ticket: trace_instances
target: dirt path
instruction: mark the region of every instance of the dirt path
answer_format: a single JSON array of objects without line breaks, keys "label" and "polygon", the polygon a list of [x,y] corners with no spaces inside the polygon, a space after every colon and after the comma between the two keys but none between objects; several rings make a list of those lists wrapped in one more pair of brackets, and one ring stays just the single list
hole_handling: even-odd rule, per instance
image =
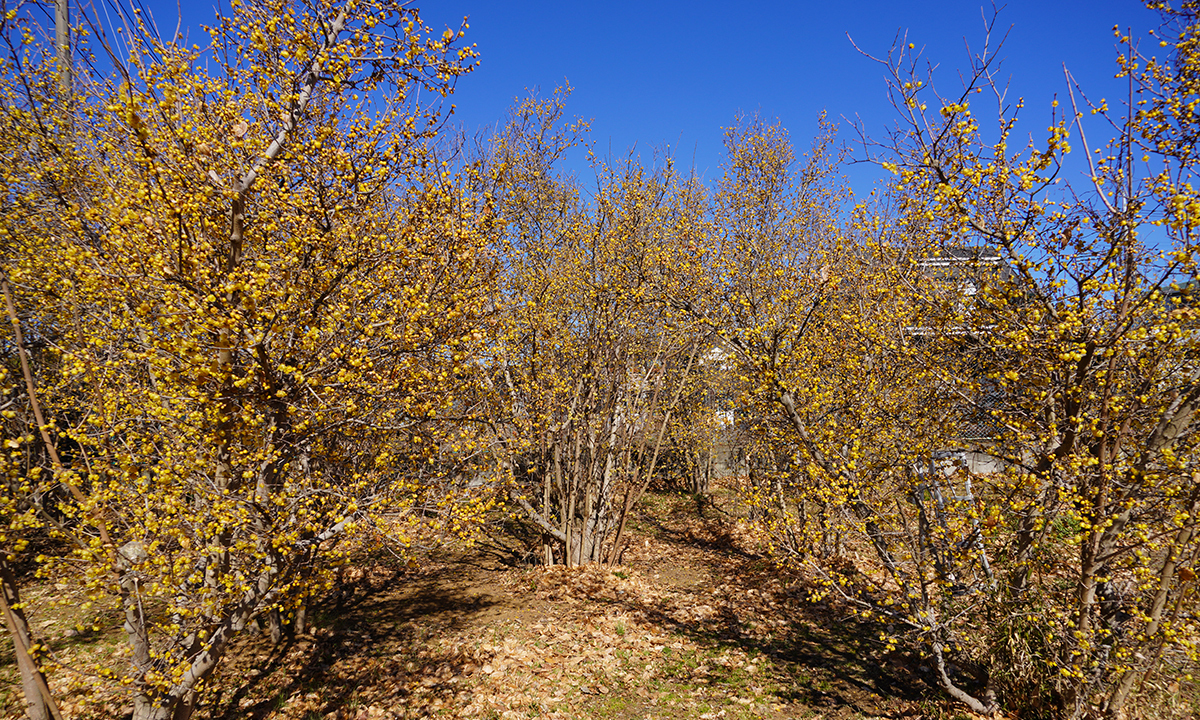
[{"label": "dirt path", "polygon": [[224,677],[217,685],[239,690],[207,694],[208,709],[215,718],[402,718],[431,716],[501,718],[614,718],[903,717],[921,714],[920,683],[877,653],[871,629],[836,623],[790,590],[770,561],[758,554],[742,526],[719,517],[702,521],[686,498],[657,496],[652,513],[642,513],[621,568],[515,568],[504,565],[505,553],[487,545],[471,555],[395,576],[379,573],[360,579],[354,593],[324,607],[317,619],[318,631],[278,650],[257,642],[240,650],[251,668],[246,683]]},{"label": "dirt path", "polygon": [[[486,542],[469,554],[398,572],[375,569],[346,578],[343,594],[328,598],[316,611],[315,631],[274,647],[257,637],[243,641],[204,694],[199,718],[299,720],[440,717],[519,718],[897,718],[923,715],[925,686],[901,665],[878,655],[878,629],[841,623],[808,602],[758,550],[746,529],[715,509],[703,520],[686,497],[652,496],[635,524],[622,567],[565,568],[512,567],[513,552]],[[94,710],[79,717],[111,717],[113,711],[76,695],[70,704]]]}]

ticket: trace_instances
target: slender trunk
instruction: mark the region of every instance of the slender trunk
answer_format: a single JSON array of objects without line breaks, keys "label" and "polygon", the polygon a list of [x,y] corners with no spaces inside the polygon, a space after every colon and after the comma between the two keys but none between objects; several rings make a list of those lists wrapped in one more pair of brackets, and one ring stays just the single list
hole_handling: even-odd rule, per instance
[{"label": "slender trunk", "polygon": [[267,614],[267,621],[269,634],[272,644],[277,645],[281,643],[283,638],[283,624],[281,614],[277,608],[273,608]]},{"label": "slender trunk", "polygon": [[628,516],[632,506],[635,491],[635,487],[638,483],[637,472],[635,467],[633,480],[626,489],[623,499],[612,546],[607,557],[606,561],[609,565],[619,563],[620,551]]},{"label": "slender trunk", "polygon": [[134,701],[133,712],[130,720],[173,720],[173,708],[156,705],[151,698],[141,695],[136,695]]},{"label": "slender trunk", "polygon": [[[909,584],[896,562],[886,535],[875,520],[875,511],[855,494],[850,497],[847,505],[863,524],[868,537],[880,559],[905,596],[910,595]],[[858,477],[844,467],[826,457],[820,449],[811,439],[804,421],[797,410],[794,397],[789,391],[780,393],[779,400],[804,446],[814,461],[832,475],[843,478],[849,487],[862,487]]]},{"label": "slender trunk", "polygon": [[575,533],[575,526],[574,517],[576,500],[573,492],[569,498],[567,505],[564,528],[565,538],[565,566],[570,567],[576,564],[575,559],[575,549],[578,545]]},{"label": "slender trunk", "polygon": [[605,453],[605,462],[595,494],[595,500],[586,517],[586,562],[599,562],[602,543],[610,528],[610,521],[612,500],[611,496],[618,465],[627,465],[627,453],[621,460],[617,460],[615,448],[617,447],[620,428],[616,416],[609,419],[612,424]]},{"label": "slender trunk", "polygon": [[[75,500],[81,505],[85,504],[85,496],[62,472],[62,464],[55,444],[49,433],[49,426],[43,415],[27,351],[24,345],[23,335],[7,277],[0,276],[0,289],[4,295],[7,313],[13,328],[14,338],[31,407],[42,440],[50,457],[54,477],[66,486]],[[106,525],[93,508],[90,514],[103,544],[108,548],[112,545]]]},{"label": "slender trunk", "polygon": [[[265,605],[277,601],[273,572],[264,572],[247,592],[241,603],[224,616],[206,638],[204,646],[190,658],[190,663],[183,672],[175,676],[175,683],[164,691],[156,692],[144,685],[134,694],[133,720],[186,720],[193,714],[195,707],[195,688],[210,676],[222,658],[230,640]],[[148,647],[145,643],[145,634],[140,606],[137,600],[136,569],[126,573],[122,586],[126,611],[126,629],[133,647],[135,665],[141,669],[140,660],[148,656]],[[344,525],[340,524],[313,539],[320,542],[343,529]]]},{"label": "slender trunk", "polygon": [[49,690],[47,682],[30,651],[33,642],[28,622],[23,612],[16,578],[4,557],[0,554],[0,610],[4,615],[5,623],[12,639],[26,705],[26,714],[30,720],[61,720],[61,715]]},{"label": "slender trunk", "polygon": [[[1054,506],[1059,487],[1055,463],[1070,454],[1075,449],[1076,433],[1072,430],[1068,430],[1052,452],[1047,452],[1029,474],[1041,481],[1034,499],[1019,520],[1012,549],[1012,559],[1009,565],[1008,589],[1011,596],[1018,597],[1024,593],[1028,586],[1030,574],[1030,566],[1038,541],[1045,533],[1050,524],[1043,515]],[[1068,417],[1073,410],[1068,407]],[[1051,423],[1056,415],[1052,414],[1050,419]]]},{"label": "slender trunk", "polygon": [[159,703],[147,696],[140,695],[135,698],[131,720],[189,720],[194,713],[196,706],[195,693],[187,692],[184,697],[177,698],[169,696],[164,699],[166,703]]},{"label": "slender trunk", "polygon": [[1080,545],[1080,577],[1077,584],[1077,623],[1076,630],[1080,639],[1084,642],[1090,643],[1092,631],[1092,616],[1096,601],[1096,581],[1099,565],[1097,561],[1098,553],[1099,533],[1093,530]]},{"label": "slender trunk", "polygon": [[[1182,593],[1185,589],[1178,586],[1176,575],[1179,551],[1192,541],[1196,528],[1195,519],[1200,511],[1200,486],[1193,490],[1189,505],[1188,514],[1192,521],[1179,530],[1173,544],[1170,548],[1158,575],[1158,588],[1149,613],[1150,622],[1142,634],[1148,639],[1152,639],[1161,631],[1163,615],[1171,589],[1175,586],[1177,592]],[[1106,714],[1113,718],[1121,716],[1138,671],[1131,666],[1124,672],[1114,688],[1107,702]],[[1150,667],[1144,671],[1147,675],[1154,669]]]},{"label": "slender trunk", "polygon": [[[695,344],[692,349],[682,380],[678,383],[673,397],[663,416],[649,463],[639,485],[636,472],[634,478],[625,495],[610,555],[608,561],[611,564],[620,562],[624,537],[628,516],[633,507],[644,494],[654,477],[659,456],[673,412],[678,403],[694,362],[699,351],[699,344]],[[639,453],[639,462],[644,456],[645,444],[643,439]],[[657,389],[652,406],[657,402]]]},{"label": "slender trunk", "polygon": [[305,634],[308,628],[307,623],[308,617],[307,602],[304,602],[296,609],[293,621],[293,633],[298,636]]},{"label": "slender trunk", "polygon": [[[559,464],[559,447],[556,442],[547,454],[545,451],[542,455],[551,454],[550,465],[546,468],[543,478],[542,517],[550,517],[552,477],[561,477],[561,470]],[[552,546],[548,535],[543,532],[543,546],[542,551],[544,564],[548,566],[553,564]]]},{"label": "slender trunk", "polygon": [[171,718],[171,720],[189,720],[192,716],[196,708],[196,693],[193,691],[189,691],[176,702]]},{"label": "slender trunk", "polygon": [[949,676],[946,667],[943,651],[944,647],[941,641],[933,641],[933,659],[938,674],[937,678],[939,686],[954,699],[970,708],[972,712],[984,715],[993,715],[997,709],[995,697],[986,696],[985,701],[977,698],[958,687]]}]

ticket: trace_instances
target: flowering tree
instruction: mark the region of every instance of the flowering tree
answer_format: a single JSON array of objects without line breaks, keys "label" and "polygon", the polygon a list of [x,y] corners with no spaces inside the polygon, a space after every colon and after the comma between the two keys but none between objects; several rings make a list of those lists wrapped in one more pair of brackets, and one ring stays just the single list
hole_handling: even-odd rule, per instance
[{"label": "flowering tree", "polygon": [[[945,247],[982,244],[996,251],[1010,271],[988,277],[968,302],[930,303],[928,319],[943,357],[960,358],[936,374],[940,385],[991,418],[999,429],[987,452],[1006,460],[1006,470],[987,479],[973,506],[960,508],[958,516],[983,520],[986,548],[999,572],[994,582],[976,587],[971,601],[954,600],[961,621],[940,620],[943,646],[974,660],[1007,707],[1049,706],[1070,717],[1123,715],[1135,691],[1153,690],[1155,673],[1165,664],[1184,674],[1197,663],[1196,628],[1185,608],[1193,597],[1197,546],[1196,418],[1200,392],[1194,365],[1197,344],[1190,280],[1196,272],[1195,112],[1198,19],[1195,2],[1175,8],[1157,4],[1165,22],[1155,36],[1164,57],[1151,56],[1121,32],[1118,73],[1129,89],[1119,108],[1088,100],[1071,82],[1069,109],[1055,108],[1046,141],[1015,152],[1010,147],[1016,118],[995,90],[992,55],[979,55],[964,87],[952,95],[939,95],[903,46],[888,58],[897,105],[909,124],[889,167],[897,172],[903,233]],[[1084,150],[1087,181],[1074,188],[1058,183],[1072,144]],[[987,93],[1000,100],[991,143],[984,140],[976,93]],[[968,642],[969,628],[990,627],[986,643]],[[1102,146],[1093,144],[1097,126],[1113,134]],[[961,691],[956,696],[978,709],[987,704]]]},{"label": "flowering tree", "polygon": [[135,31],[131,58],[110,56],[114,73],[79,77],[78,99],[60,97],[50,52],[21,13],[5,14],[3,82],[4,186],[3,261],[22,319],[36,324],[53,348],[54,371],[37,390],[46,408],[46,445],[72,448],[53,469],[55,482],[74,491],[56,498],[62,532],[78,543],[72,555],[48,561],[45,573],[81,572],[91,595],[120,597],[128,640],[124,659],[102,670],[132,688],[135,718],[185,717],[232,636],[261,614],[279,622],[321,583],[336,538],[380,511],[409,507],[423,491],[430,422],[454,403],[455,374],[468,364],[481,336],[480,314],[490,293],[491,263],[484,251],[490,221],[485,200],[471,195],[473,170],[437,156],[438,104],[475,58],[456,31],[434,36],[403,3],[266,1],[235,4],[212,30],[208,49],[190,48]]},{"label": "flowering tree", "polygon": [[505,227],[499,248],[506,270],[500,289],[503,328],[492,373],[494,410],[490,416],[514,481],[512,498],[546,538],[545,561],[575,564],[618,559],[626,516],[653,476],[667,427],[698,352],[689,319],[655,298],[659,283],[675,283],[689,260],[676,241],[695,217],[689,187],[680,183],[669,164],[658,171],[648,171],[632,160],[614,168],[597,162],[598,188],[590,207],[581,200],[579,186],[555,164],[582,136],[583,126],[561,124],[563,93],[549,98],[522,102],[492,150],[500,181],[495,192]]}]

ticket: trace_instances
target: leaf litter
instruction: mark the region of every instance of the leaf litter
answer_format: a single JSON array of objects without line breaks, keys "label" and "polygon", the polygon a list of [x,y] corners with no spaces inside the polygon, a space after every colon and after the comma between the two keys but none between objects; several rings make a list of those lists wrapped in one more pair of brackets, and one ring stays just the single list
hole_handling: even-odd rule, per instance
[{"label": "leaf litter", "polygon": [[[893,659],[865,656],[860,646],[838,648],[834,616],[806,603],[795,582],[763,556],[761,543],[748,525],[677,512],[634,537],[621,566],[505,568],[478,551],[426,563],[415,569],[363,567],[345,577],[341,594],[316,607],[316,629],[274,646],[258,635],[242,639],[201,695],[197,718],[284,720],[357,720],[435,717],[522,718],[620,718],[899,717],[921,714],[921,693],[894,693],[893,678],[846,671],[848,665],[897,666]],[[100,684],[67,689],[61,672],[55,678],[67,695],[68,718],[103,718],[122,714]]]}]

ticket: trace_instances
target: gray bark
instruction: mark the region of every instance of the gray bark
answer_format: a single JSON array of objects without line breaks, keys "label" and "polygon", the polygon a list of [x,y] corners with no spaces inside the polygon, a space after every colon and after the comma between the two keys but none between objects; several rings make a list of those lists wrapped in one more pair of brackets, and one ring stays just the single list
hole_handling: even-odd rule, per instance
[{"label": "gray bark", "polygon": [[6,626],[13,642],[25,700],[26,712],[29,720],[61,720],[61,716],[50,692],[44,675],[30,652],[33,641],[28,622],[22,610],[18,586],[14,575],[4,558],[0,558],[0,609],[3,613]]}]

